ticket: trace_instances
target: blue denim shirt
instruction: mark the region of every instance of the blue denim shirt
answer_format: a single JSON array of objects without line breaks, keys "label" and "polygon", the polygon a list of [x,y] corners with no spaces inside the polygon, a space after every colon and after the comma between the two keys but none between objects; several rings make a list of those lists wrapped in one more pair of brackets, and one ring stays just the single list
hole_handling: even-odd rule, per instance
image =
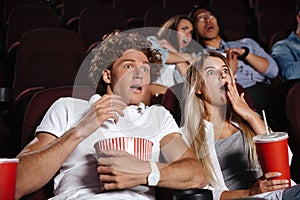
[{"label": "blue denim shirt", "polygon": [[231,48],[235,48],[248,47],[249,49],[249,53],[266,58],[269,62],[269,65],[267,70],[262,74],[254,69],[249,63],[242,60],[238,60],[238,70],[236,76],[237,82],[245,88],[253,86],[258,82],[263,82],[270,83],[270,81],[268,80],[275,78],[278,74],[279,69],[278,68],[277,64],[269,54],[265,52],[265,50],[254,40],[250,38],[246,38],[238,40],[226,42],[222,39],[220,47],[216,49],[208,46],[206,49],[215,50],[219,52],[224,53],[226,49]]},{"label": "blue denim shirt", "polygon": [[272,56],[278,64],[282,78],[288,80],[296,79],[300,78],[300,38],[294,33],[296,32],[292,32],[288,37],[282,40],[275,43],[272,48],[272,52],[271,54]]}]

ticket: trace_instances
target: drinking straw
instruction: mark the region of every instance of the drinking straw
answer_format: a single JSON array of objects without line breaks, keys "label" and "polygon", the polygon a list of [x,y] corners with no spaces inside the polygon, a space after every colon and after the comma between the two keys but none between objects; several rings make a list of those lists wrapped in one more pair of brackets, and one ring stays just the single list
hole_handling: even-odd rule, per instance
[{"label": "drinking straw", "polygon": [[267,133],[268,136],[269,134],[269,129],[267,123],[265,112],[266,111],[262,110],[263,116],[264,121]]}]

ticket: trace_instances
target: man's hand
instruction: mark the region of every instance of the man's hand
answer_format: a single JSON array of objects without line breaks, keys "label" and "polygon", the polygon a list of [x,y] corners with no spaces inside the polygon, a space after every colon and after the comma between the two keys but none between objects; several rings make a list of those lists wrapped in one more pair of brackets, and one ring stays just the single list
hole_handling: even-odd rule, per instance
[{"label": "man's hand", "polygon": [[111,150],[103,150],[100,155],[98,162],[97,172],[99,173],[99,178],[101,181],[105,190],[118,190],[127,188],[131,188],[143,184],[147,184],[147,177],[150,172],[150,167],[149,162],[143,161],[138,159],[132,155],[125,151]]},{"label": "man's hand", "polygon": [[103,122],[110,118],[113,118],[115,122],[116,121],[118,120],[118,115],[124,116],[123,110],[127,107],[127,103],[120,96],[116,95],[104,95],[104,96],[94,103],[86,114],[80,122],[76,127],[76,129],[80,137],[83,139],[87,137],[96,130],[103,124]]},{"label": "man's hand", "polygon": [[226,57],[228,60],[231,68],[234,75],[237,73],[238,67],[238,57],[241,53],[242,56],[242,53],[243,49],[235,48],[230,48],[226,50]]}]

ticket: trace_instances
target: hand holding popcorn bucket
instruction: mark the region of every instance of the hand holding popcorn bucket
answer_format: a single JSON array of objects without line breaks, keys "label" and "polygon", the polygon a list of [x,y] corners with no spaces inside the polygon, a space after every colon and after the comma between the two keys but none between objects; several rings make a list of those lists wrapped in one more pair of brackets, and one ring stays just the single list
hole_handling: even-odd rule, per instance
[{"label": "hand holding popcorn bucket", "polygon": [[[152,147],[153,145],[151,141],[143,138],[131,137],[116,137],[118,138],[113,138],[105,139],[97,141],[94,145],[94,147],[96,151],[97,158],[99,158],[104,154],[101,154],[101,150],[111,150],[109,149],[120,150],[125,151],[139,159],[145,161],[150,161],[151,159],[152,151]],[[148,186],[144,186],[140,185],[129,189],[139,192],[145,192],[149,190]]]}]

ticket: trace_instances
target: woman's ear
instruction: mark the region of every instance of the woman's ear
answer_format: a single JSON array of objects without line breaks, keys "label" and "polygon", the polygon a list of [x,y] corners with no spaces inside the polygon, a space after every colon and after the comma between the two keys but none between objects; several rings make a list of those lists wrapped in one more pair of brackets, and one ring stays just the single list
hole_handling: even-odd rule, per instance
[{"label": "woman's ear", "polygon": [[104,69],[102,73],[103,79],[105,83],[110,84],[111,82],[111,71],[107,69]]}]

